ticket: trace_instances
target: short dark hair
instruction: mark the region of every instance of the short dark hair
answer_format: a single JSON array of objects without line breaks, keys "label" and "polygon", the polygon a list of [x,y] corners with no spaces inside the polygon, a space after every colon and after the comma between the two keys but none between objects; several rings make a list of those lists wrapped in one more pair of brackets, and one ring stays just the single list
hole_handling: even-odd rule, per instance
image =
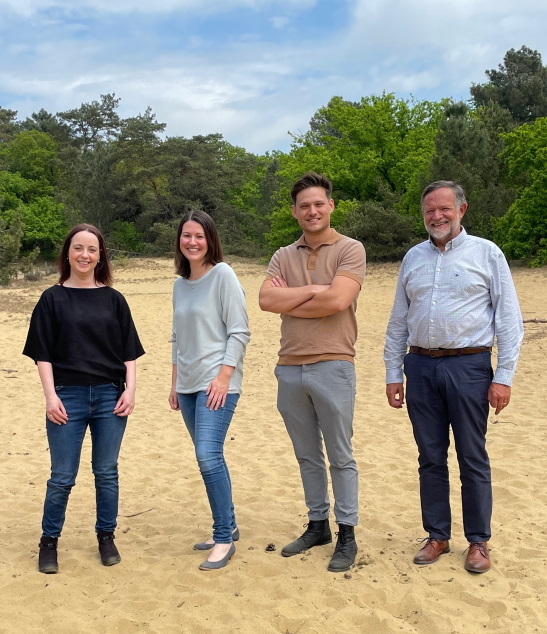
[{"label": "short dark hair", "polygon": [[303,175],[293,186],[291,190],[292,203],[296,205],[296,199],[298,194],[304,190],[313,187],[320,187],[324,188],[328,199],[332,198],[332,183],[325,175],[310,171]]},{"label": "short dark hair", "polygon": [[448,188],[453,191],[455,203],[458,208],[467,202],[465,192],[462,186],[452,181],[440,180],[428,185],[423,191],[421,197],[421,206],[423,212],[423,205],[425,197],[432,192],[441,188]]},{"label": "short dark hair", "polygon": [[92,225],[84,223],[81,223],[72,228],[69,232],[64,241],[57,263],[60,275],[58,284],[62,285],[70,276],[71,269],[68,259],[68,254],[72,239],[78,232],[89,232],[97,237],[99,245],[99,260],[94,270],[94,278],[96,283],[103,284],[107,286],[111,286],[113,282],[111,268],[104,238],[99,229]]},{"label": "short dark hair", "polygon": [[177,236],[175,248],[175,265],[176,273],[184,278],[188,278],[190,274],[191,270],[189,261],[182,253],[180,246],[180,240],[184,224],[189,221],[193,221],[201,225],[203,229],[207,244],[207,252],[205,256],[205,264],[215,265],[224,260],[222,248],[217,228],[213,219],[207,212],[200,210],[190,210],[181,219],[177,232]]}]

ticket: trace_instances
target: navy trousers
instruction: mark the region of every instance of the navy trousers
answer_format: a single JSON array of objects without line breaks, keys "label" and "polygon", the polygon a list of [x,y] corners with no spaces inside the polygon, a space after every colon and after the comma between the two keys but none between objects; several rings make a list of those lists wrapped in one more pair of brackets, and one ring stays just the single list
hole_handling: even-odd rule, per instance
[{"label": "navy trousers", "polygon": [[411,353],[406,355],[404,365],[406,379],[406,402],[419,452],[420,491],[423,526],[429,537],[447,541],[451,535],[451,513],[449,497],[449,475],[447,457],[450,441],[449,428],[452,427],[460,472],[464,532],[468,541],[488,541],[491,536],[492,493],[490,464],[486,448],[486,435],[489,404],[487,394],[493,375],[489,351],[479,354],[437,358]]}]

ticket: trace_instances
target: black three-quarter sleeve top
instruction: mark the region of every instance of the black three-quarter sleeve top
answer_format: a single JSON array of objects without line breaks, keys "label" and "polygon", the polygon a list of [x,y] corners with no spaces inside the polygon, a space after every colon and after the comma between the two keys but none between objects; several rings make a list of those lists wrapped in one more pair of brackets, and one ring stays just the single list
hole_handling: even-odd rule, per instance
[{"label": "black three-quarter sleeve top", "polygon": [[134,360],[144,354],[127,302],[121,293],[108,286],[93,288],[74,288],[57,285],[45,290],[33,311],[23,354],[36,361],[44,361],[52,364],[55,385],[98,385],[111,382],[119,384],[125,380],[126,372],[125,362]]}]

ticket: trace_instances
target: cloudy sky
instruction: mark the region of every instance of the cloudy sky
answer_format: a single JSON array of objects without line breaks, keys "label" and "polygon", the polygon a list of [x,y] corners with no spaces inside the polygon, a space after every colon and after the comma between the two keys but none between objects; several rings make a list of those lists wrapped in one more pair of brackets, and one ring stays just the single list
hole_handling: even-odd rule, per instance
[{"label": "cloudy sky", "polygon": [[289,132],[304,132],[314,112],[336,94],[350,100],[387,91],[403,98],[438,99],[445,97],[468,100],[470,83],[484,81],[484,70],[497,67],[508,49],[524,46],[539,50],[547,65],[547,0],[264,0],[0,0],[0,106],[17,110],[21,119],[42,108],[55,113],[114,92],[121,99],[120,116],[134,116],[150,105],[160,121],[167,123],[167,134],[186,136],[219,132],[232,143],[257,153],[290,147]]}]

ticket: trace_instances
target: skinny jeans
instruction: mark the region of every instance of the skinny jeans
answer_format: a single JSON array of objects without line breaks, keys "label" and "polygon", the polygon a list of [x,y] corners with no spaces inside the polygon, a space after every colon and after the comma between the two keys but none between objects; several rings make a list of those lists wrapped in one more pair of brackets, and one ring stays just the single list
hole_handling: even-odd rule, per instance
[{"label": "skinny jeans", "polygon": [[227,394],[225,405],[217,410],[210,410],[206,406],[207,396],[204,390],[190,394],[177,394],[179,404],[183,418],[194,445],[197,462],[204,482],[213,518],[213,540],[217,543],[232,543],[232,531],[237,527],[232,499],[232,488],[229,472],[224,456],[224,443],[240,394]]},{"label": "skinny jeans", "polygon": [[46,418],[46,426],[51,462],[51,476],[47,483],[47,487],[42,524],[43,536],[59,537],[64,524],[68,499],[78,473],[83,442],[88,426],[90,430],[92,445],[92,469],[95,481],[96,499],[96,531],[114,532],[117,523],[119,492],[118,469],[118,459],[127,419],[113,413],[119,394],[119,384],[108,383],[94,386],[56,386],[55,389],[64,406],[68,416],[66,424],[58,425]]}]

